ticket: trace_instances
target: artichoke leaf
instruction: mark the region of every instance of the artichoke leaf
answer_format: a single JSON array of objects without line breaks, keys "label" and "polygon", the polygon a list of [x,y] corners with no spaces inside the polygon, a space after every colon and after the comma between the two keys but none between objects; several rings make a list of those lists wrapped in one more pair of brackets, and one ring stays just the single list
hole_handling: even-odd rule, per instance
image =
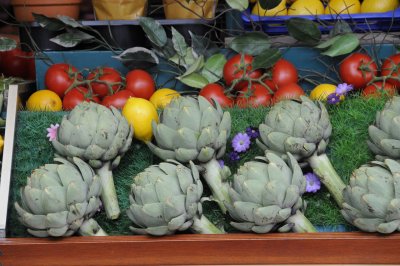
[{"label": "artichoke leaf", "polygon": [[368,128],[368,132],[372,142],[376,145],[379,145],[382,139],[388,139],[390,138],[389,134],[385,132],[373,125],[370,125]]},{"label": "artichoke leaf", "polygon": [[389,109],[386,109],[382,111],[381,110],[379,119],[376,120],[377,124],[378,127],[385,132],[389,133],[390,131],[391,133],[391,127],[394,122],[394,118],[399,114],[395,112],[394,111]]},{"label": "artichoke leaf", "polygon": [[383,219],[377,218],[358,218],[353,221],[353,224],[362,230],[368,232],[376,232],[377,230],[377,228],[383,221],[384,223]]},{"label": "artichoke leaf", "polygon": [[57,141],[65,145],[70,143],[71,136],[72,134],[75,130],[75,125],[64,116],[62,120],[59,128],[57,131]]},{"label": "artichoke leaf", "polygon": [[233,205],[236,213],[240,218],[241,216],[241,220],[250,222],[254,222],[254,213],[256,210],[256,209],[262,207],[260,206],[262,205],[251,202],[237,201],[233,203]]},{"label": "artichoke leaf", "polygon": [[[61,211],[63,212],[51,213],[47,214],[46,217],[45,223],[47,228],[57,227],[61,227],[66,225],[68,224],[67,221],[68,211]],[[35,228],[37,228],[36,226]]]},{"label": "artichoke leaf", "polygon": [[305,138],[299,138],[289,137],[285,140],[284,145],[284,147],[285,151],[286,151],[293,154],[299,155],[302,157],[309,157],[316,151],[317,145],[314,143],[307,142]]},{"label": "artichoke leaf", "polygon": [[148,147],[153,154],[157,156],[163,160],[172,159],[176,159],[175,153],[174,151],[162,149],[156,146],[151,142],[146,142],[147,147]]},{"label": "artichoke leaf", "polygon": [[385,220],[388,221],[399,220],[400,222],[400,199],[398,198],[396,198],[391,200],[387,207],[387,210]]},{"label": "artichoke leaf", "polygon": [[64,165],[59,165],[57,168],[57,172],[59,177],[61,181],[63,186],[67,187],[71,182],[81,181],[83,182],[81,174],[76,167],[72,167]]},{"label": "artichoke leaf", "polygon": [[75,181],[71,182],[67,185],[64,186],[67,187],[66,192],[66,201],[67,205],[76,203],[85,202],[87,198],[88,186],[85,182],[81,181]]},{"label": "artichoke leaf", "polygon": [[190,149],[197,149],[197,145],[198,133],[189,128],[183,128],[178,129],[175,136],[173,140],[173,149],[179,148]]},{"label": "artichoke leaf", "polygon": [[209,147],[202,147],[197,157],[197,160],[200,162],[205,163],[211,160],[215,155],[215,150],[213,148]]},{"label": "artichoke leaf", "polygon": [[158,236],[168,235],[172,234],[172,232],[168,230],[168,226],[158,226],[154,227],[149,227],[145,229],[145,231],[146,233],[151,235]]},{"label": "artichoke leaf", "polygon": [[[165,221],[163,216],[154,216],[155,210],[151,211],[152,207],[146,205],[147,211],[144,211],[145,206],[134,205],[130,205],[130,209],[137,222],[136,224],[141,226],[144,227],[152,227],[163,226],[165,225]],[[154,205],[158,205],[161,203],[157,203],[155,204],[151,204]],[[153,207],[158,209],[158,206]]]},{"label": "artichoke leaf", "polygon": [[175,231],[177,230],[185,223],[186,219],[186,214],[183,214],[171,219],[168,223],[168,230],[171,231]]},{"label": "artichoke leaf", "polygon": [[286,220],[290,217],[292,210],[292,208],[286,208],[279,210],[279,211],[276,216],[276,223],[280,223]]},{"label": "artichoke leaf", "polygon": [[44,199],[43,192],[43,190],[27,186],[25,186],[22,190],[21,196],[23,200],[23,202],[33,214],[44,214],[46,213],[44,208],[43,207],[42,203]]},{"label": "artichoke leaf", "polygon": [[380,146],[385,153],[385,155],[389,156],[391,158],[400,158],[400,140],[392,139],[382,139],[380,143]]},{"label": "artichoke leaf", "polygon": [[282,206],[284,208],[290,208],[295,205],[301,195],[299,189],[299,187],[295,185],[289,185],[286,191],[284,200]]},{"label": "artichoke leaf", "polygon": [[182,192],[186,194],[187,191],[190,186],[193,182],[193,179],[192,174],[190,169],[185,166],[181,165],[177,165],[179,166],[176,166],[176,175],[179,181],[179,186]]},{"label": "artichoke leaf", "polygon": [[256,233],[262,234],[270,232],[273,228],[274,228],[275,224],[269,224],[265,225],[256,225],[252,227],[252,231]]},{"label": "artichoke leaf", "polygon": [[206,128],[208,127],[212,127],[217,129],[221,121],[221,118],[217,112],[213,107],[206,108],[208,109],[203,110],[200,122],[200,129]]},{"label": "artichoke leaf", "polygon": [[262,225],[275,224],[276,217],[278,213],[281,209],[279,206],[275,205],[269,205],[271,206],[261,207],[256,209],[254,213],[255,224],[258,225]]},{"label": "artichoke leaf", "polygon": [[194,131],[199,131],[201,128],[200,124],[201,118],[200,114],[198,114],[198,107],[194,105],[184,105],[180,110],[177,120],[178,125],[178,129],[183,128],[188,128]]},{"label": "artichoke leaf", "polygon": [[[151,184],[148,184],[144,186],[137,189],[135,194],[140,201],[138,201],[141,205],[145,205],[159,202],[159,199],[157,195],[155,187]],[[137,191],[140,190],[140,192]]]},{"label": "artichoke leaf", "polygon": [[181,162],[188,162],[192,160],[192,161],[196,159],[199,153],[200,152],[196,149],[191,149],[179,148],[175,150],[175,154],[176,160],[177,160]]},{"label": "artichoke leaf", "polygon": [[260,182],[259,180],[255,180],[247,179],[243,184],[243,190],[241,194],[242,201],[254,202],[255,203],[261,204],[262,202],[262,195],[263,191],[262,190],[262,186],[260,186]]},{"label": "artichoke leaf", "polygon": [[393,179],[391,176],[384,175],[380,176],[368,173],[368,184],[367,188],[369,192],[370,193],[374,194],[380,197],[389,198],[394,198]]},{"label": "artichoke leaf", "polygon": [[253,227],[254,227],[254,223],[248,222],[230,222],[231,226],[232,226],[237,229],[244,232],[251,232]]},{"label": "artichoke leaf", "polygon": [[362,202],[365,202],[365,210],[367,211],[376,217],[383,219],[384,219],[386,215],[387,207],[390,201],[388,198],[380,196],[381,195],[371,194],[365,194],[362,198]]},{"label": "artichoke leaf", "polygon": [[204,147],[211,146],[213,145],[218,136],[218,133],[215,127],[209,126],[210,127],[203,128],[200,133],[197,140],[196,141],[197,147],[195,147],[199,150]]},{"label": "artichoke leaf", "polygon": [[[180,109],[173,107],[172,103],[178,102],[178,100],[182,97],[178,97],[176,101],[171,101],[167,108],[165,108],[161,114],[161,117],[160,121],[162,121],[162,125],[163,124],[174,130],[175,130],[179,129],[178,116],[179,118]],[[192,119],[195,121],[200,121],[200,116],[197,111],[192,114]],[[154,126],[153,128],[153,133],[154,131]],[[198,117],[195,116],[197,115]]]},{"label": "artichoke leaf", "polygon": [[379,233],[388,234],[392,233],[397,230],[399,230],[400,226],[400,220],[396,220],[394,221],[389,222],[385,223],[382,223],[377,226],[377,230]]},{"label": "artichoke leaf", "polygon": [[73,159],[72,159],[75,164],[79,169],[84,181],[88,184],[92,183],[94,178],[95,174],[94,170],[87,164],[84,161],[77,157],[73,157]]},{"label": "artichoke leaf", "polygon": [[285,144],[285,143],[288,138],[292,138],[291,136],[285,133],[279,132],[272,132],[264,137],[266,141],[264,143],[268,146],[270,150],[273,150],[282,153],[286,153]]},{"label": "artichoke leaf", "polygon": [[49,232],[48,234],[47,230],[34,230],[29,228],[28,227],[27,232],[30,234],[36,237],[38,237],[42,238],[49,237]]},{"label": "artichoke leaf", "polygon": [[[185,206],[186,210],[188,210],[191,208],[197,211],[197,204],[200,200],[201,196],[198,195],[197,186],[194,184],[190,184],[192,185],[188,186],[186,191],[184,192],[186,193]],[[192,218],[194,214],[195,213],[191,213]]]},{"label": "artichoke leaf", "polygon": [[42,198],[42,202],[41,202],[43,209],[44,213],[63,211],[66,207],[66,188],[64,187],[48,187],[43,190]]},{"label": "artichoke leaf", "polygon": [[185,195],[181,194],[183,195],[171,196],[165,199],[165,201],[163,205],[163,210],[164,216],[166,221],[169,221],[174,218],[186,213],[185,202]]}]

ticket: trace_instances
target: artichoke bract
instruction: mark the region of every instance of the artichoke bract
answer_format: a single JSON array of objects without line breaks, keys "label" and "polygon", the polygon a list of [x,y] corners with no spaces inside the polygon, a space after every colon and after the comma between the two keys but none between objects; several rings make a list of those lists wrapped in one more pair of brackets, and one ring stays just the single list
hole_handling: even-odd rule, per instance
[{"label": "artichoke bract", "polygon": [[361,166],[352,173],[349,184],[343,192],[345,202],[343,203],[341,212],[344,218],[350,223],[364,231],[371,232],[377,232],[387,234],[391,233],[395,231],[400,231],[400,163],[391,159],[385,159],[383,162],[379,161],[373,161]]},{"label": "artichoke bract", "polygon": [[229,112],[224,112],[216,101],[214,106],[202,96],[195,98],[186,96],[173,99],[164,109],[160,115],[159,124],[153,122],[152,126],[154,138],[156,143],[148,142],[146,143],[152,152],[163,160],[172,159],[184,163],[192,161],[204,167],[203,177],[212,191],[213,197],[218,203],[224,213],[226,210],[223,202],[229,199],[227,189],[227,184],[223,181],[230,172],[227,167],[221,168],[217,159],[223,156],[226,150],[226,146],[231,130],[231,117]]},{"label": "artichoke bract", "polygon": [[301,96],[299,100],[286,100],[279,102],[272,107],[265,117],[264,123],[259,125],[260,138],[257,141],[258,146],[265,151],[273,152],[285,158],[287,152],[291,153],[301,164],[309,164],[314,171],[333,196],[340,207],[343,201],[342,192],[345,186],[342,179],[337,174],[325,152],[327,147],[332,130],[332,126],[330,122],[329,115],[324,105],[320,102],[315,103],[305,96]]},{"label": "artichoke bract", "polygon": [[96,173],[100,176],[103,190],[101,197],[108,218],[113,219],[118,218],[120,211],[113,179],[112,169],[118,166],[121,158],[129,148],[132,142],[133,129],[119,111],[113,107],[109,108],[93,102],[83,102],[75,107],[69,114],[64,116],[57,132],[57,138],[52,142],[57,154],[70,160],[74,157],[79,157],[95,169]]},{"label": "artichoke bract", "polygon": [[296,160],[292,155],[288,154],[289,163],[287,164],[278,156],[272,153],[266,153],[264,157],[257,157],[258,160],[247,162],[239,168],[233,179],[233,184],[229,191],[232,204],[226,204],[229,213],[234,221],[230,224],[237,229],[245,232],[266,233],[277,230],[283,232],[291,230],[298,232],[316,232],[315,228],[303,214],[300,210],[303,206],[303,201],[301,197],[306,188],[306,180],[299,165]]},{"label": "artichoke bract", "polygon": [[382,160],[386,158],[400,159],[400,97],[394,96],[386,103],[384,109],[376,113],[376,117],[374,125],[370,125],[368,129],[370,140],[367,140],[367,143],[370,149],[376,156],[376,160]]},{"label": "artichoke bract", "polygon": [[95,173],[91,167],[79,158],[73,157],[72,163],[62,158],[57,158],[53,159],[60,164],[46,164],[32,171],[31,175],[27,179],[27,185],[21,189],[21,199],[22,207],[15,201],[15,207],[19,216],[21,223],[26,226],[29,233],[37,237],[59,237],[70,236],[78,231],[82,235],[92,235],[103,236],[107,235],[91,217],[95,214],[101,205],[100,195],[102,190],[100,179]]},{"label": "artichoke bract", "polygon": [[172,234],[178,231],[182,231],[190,229],[198,233],[210,234],[215,233],[222,233],[222,231],[215,227],[202,213],[202,206],[200,201],[202,197],[203,187],[199,177],[199,172],[196,166],[190,160],[190,168],[172,160],[168,160],[157,165],[150,166],[133,178],[134,182],[131,186],[130,202],[131,204],[127,212],[128,217],[132,220],[135,225],[129,228],[136,234],[147,234],[159,236]]}]

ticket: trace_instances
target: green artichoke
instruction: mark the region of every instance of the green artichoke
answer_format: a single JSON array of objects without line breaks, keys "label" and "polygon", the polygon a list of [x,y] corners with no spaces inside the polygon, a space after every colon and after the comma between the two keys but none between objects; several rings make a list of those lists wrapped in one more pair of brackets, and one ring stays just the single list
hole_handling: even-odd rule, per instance
[{"label": "green artichoke", "polygon": [[266,233],[274,230],[278,230],[284,232],[291,229],[297,232],[316,232],[314,227],[300,211],[303,206],[303,202],[301,196],[305,191],[306,187],[306,181],[301,169],[295,158],[288,153],[289,164],[273,153],[266,153],[265,157],[257,157],[258,161],[253,161],[247,162],[239,168],[233,179],[233,184],[229,191],[232,204],[226,204],[229,213],[234,221],[230,224],[237,229],[245,232]]},{"label": "green artichoke", "polygon": [[33,171],[27,179],[27,185],[21,189],[22,208],[17,201],[15,207],[19,216],[21,223],[26,226],[29,233],[37,237],[57,237],[70,236],[79,230],[80,234],[85,235],[107,235],[91,217],[94,215],[101,205],[100,197],[101,191],[101,185],[100,178],[96,175],[91,167],[79,158],[72,158],[73,163],[61,158],[53,159],[61,164],[47,164]]},{"label": "green artichoke", "polygon": [[93,102],[83,102],[74,108],[69,114],[64,116],[57,133],[57,138],[52,142],[57,154],[70,160],[74,157],[79,157],[93,167],[101,179],[103,190],[101,197],[108,217],[112,219],[118,218],[120,212],[112,174],[112,169],[118,166],[121,158],[129,148],[132,142],[133,129],[119,111],[113,107],[109,108]]},{"label": "green artichoke", "polygon": [[368,130],[370,139],[367,143],[371,151],[376,155],[376,159],[381,160],[386,159],[384,158],[400,159],[400,97],[394,95],[385,105],[383,110],[377,112],[376,117],[375,124],[369,126]]},{"label": "green artichoke", "polygon": [[309,164],[313,170],[319,177],[321,181],[327,188],[340,207],[343,201],[342,192],[345,186],[341,178],[338,176],[325,152],[332,130],[332,126],[329,119],[329,115],[324,105],[320,102],[315,103],[305,96],[301,96],[300,100],[287,100],[279,102],[272,107],[265,117],[264,123],[260,124],[259,129],[261,139],[257,141],[258,146],[265,151],[273,152],[284,158],[287,157],[286,153],[289,152],[303,165]]},{"label": "green artichoke", "polygon": [[151,142],[147,142],[148,146],[153,153],[164,160],[173,159],[183,163],[194,161],[204,167],[203,176],[211,190],[214,198],[225,213],[226,210],[223,202],[229,199],[227,190],[227,185],[222,180],[231,173],[227,167],[221,168],[216,159],[224,155],[231,128],[231,117],[229,112],[223,112],[219,104],[215,102],[215,107],[207,100],[200,95],[197,99],[192,97],[180,97],[172,100],[170,104],[166,106],[160,116],[160,120],[158,124],[153,121],[153,133],[156,145]]},{"label": "green artichoke", "polygon": [[191,229],[198,233],[222,233],[206,217],[202,215],[202,208],[201,199],[203,191],[203,185],[199,178],[199,173],[197,168],[190,160],[190,168],[172,160],[168,160],[157,165],[150,166],[140,173],[134,178],[134,182],[131,186],[130,202],[131,204],[127,212],[128,217],[132,220],[135,225],[130,227],[133,232],[139,234],[149,234],[159,236],[172,234],[176,232]]},{"label": "green artichoke", "polygon": [[343,203],[341,213],[347,221],[360,229],[369,232],[378,232],[386,234],[396,231],[400,231],[400,163],[391,159],[385,159],[383,162],[379,161],[373,161],[366,164],[355,170],[352,174],[349,184],[345,189],[343,193],[345,202]]}]

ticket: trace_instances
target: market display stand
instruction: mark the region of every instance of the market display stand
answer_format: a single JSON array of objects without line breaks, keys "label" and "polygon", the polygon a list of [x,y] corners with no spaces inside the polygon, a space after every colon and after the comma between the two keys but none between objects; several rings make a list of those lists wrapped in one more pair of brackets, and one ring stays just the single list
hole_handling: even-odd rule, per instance
[{"label": "market display stand", "polygon": [[357,233],[330,233],[300,234],[288,233],[280,234],[276,233],[263,235],[247,234],[207,235],[178,235],[159,238],[145,236],[101,237],[73,237],[62,239],[12,238],[0,239],[0,265],[6,266],[11,265],[60,265],[144,265],[148,264],[167,265],[182,265],[227,264],[349,264],[400,264],[399,250],[400,246],[400,234],[395,234],[384,236],[375,234]]}]

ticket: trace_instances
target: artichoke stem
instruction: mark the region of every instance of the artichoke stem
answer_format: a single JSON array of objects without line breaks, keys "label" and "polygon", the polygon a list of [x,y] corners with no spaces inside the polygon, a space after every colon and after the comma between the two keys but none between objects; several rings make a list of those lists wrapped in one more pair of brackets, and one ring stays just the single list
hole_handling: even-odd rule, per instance
[{"label": "artichoke stem", "polygon": [[332,195],[336,201],[339,207],[341,207],[344,201],[342,193],[345,187],[344,183],[333,167],[329,159],[326,154],[318,155],[311,156],[308,160],[312,169]]},{"label": "artichoke stem", "polygon": [[201,217],[196,216],[193,220],[193,225],[191,226],[191,230],[199,234],[224,234],[225,232],[217,228],[208,218],[203,215],[201,215]]},{"label": "artichoke stem", "polygon": [[229,195],[228,189],[229,187],[227,183],[222,181],[226,178],[223,177],[222,169],[219,163],[216,159],[213,159],[208,162],[202,165],[206,169],[203,173],[203,177],[205,180],[212,193],[213,198],[218,204],[222,212],[225,214],[227,210],[224,204],[231,204],[231,201]]},{"label": "artichoke stem", "polygon": [[105,209],[108,218],[113,220],[118,218],[120,214],[120,208],[118,202],[116,191],[113,179],[113,175],[111,170],[110,162],[108,161],[100,168],[95,170],[99,176],[101,181],[102,187],[101,199]]},{"label": "artichoke stem", "polygon": [[90,219],[83,222],[79,230],[80,235],[85,236],[108,236],[108,235],[100,226],[94,219]]},{"label": "artichoke stem", "polygon": [[297,233],[312,233],[317,232],[316,228],[313,225],[304,215],[301,211],[296,211],[296,214],[288,218],[287,223],[291,223],[294,225],[293,226],[292,230]]}]

